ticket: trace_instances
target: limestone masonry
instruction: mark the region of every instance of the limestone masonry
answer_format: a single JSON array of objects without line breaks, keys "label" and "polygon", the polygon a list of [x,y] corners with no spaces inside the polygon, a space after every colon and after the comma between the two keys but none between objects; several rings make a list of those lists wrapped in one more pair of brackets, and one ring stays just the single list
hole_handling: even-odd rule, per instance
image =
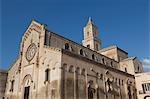
[{"label": "limestone masonry", "polygon": [[[144,99],[150,99],[150,82],[146,82],[147,89],[146,90],[148,94],[142,98],[138,98],[139,91],[137,91],[135,75],[143,72],[143,68],[142,64],[137,57],[129,57],[127,52],[123,50],[115,45],[105,48],[101,47],[102,43],[98,36],[98,28],[93,22],[90,17],[87,23],[83,30],[84,32],[84,38],[81,45],[60,35],[48,30],[46,26],[37,22],[33,20],[24,34],[20,46],[19,56],[9,69],[6,83],[5,94],[3,97],[6,99]],[[142,93],[142,86],[140,92],[144,95],[144,92]],[[150,76],[148,80],[150,81]]]}]

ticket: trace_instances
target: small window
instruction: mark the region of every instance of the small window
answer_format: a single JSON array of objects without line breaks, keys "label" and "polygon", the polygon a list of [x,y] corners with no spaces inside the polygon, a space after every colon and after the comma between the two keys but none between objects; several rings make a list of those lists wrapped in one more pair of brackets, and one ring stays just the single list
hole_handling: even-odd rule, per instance
[{"label": "small window", "polygon": [[12,88],[9,90],[13,92],[14,86],[14,80],[12,80],[11,83],[11,87]]},{"label": "small window", "polygon": [[119,78],[119,86],[121,84],[121,80]]},{"label": "small window", "polygon": [[93,61],[95,59],[95,55],[93,53],[92,57]]},{"label": "small window", "polygon": [[98,62],[99,61],[97,56],[96,58],[95,56],[95,60]]},{"label": "small window", "polygon": [[115,82],[117,83],[117,77]]},{"label": "small window", "polygon": [[105,64],[105,61],[103,57],[102,59],[102,63]]},{"label": "small window", "polygon": [[140,72],[140,69],[138,65],[138,72]]},{"label": "small window", "polygon": [[65,45],[65,49],[69,50],[69,44],[67,42]]},{"label": "small window", "polygon": [[87,36],[89,36],[89,32],[87,32]]},{"label": "small window", "polygon": [[122,86],[124,83],[122,79],[122,81]]},{"label": "small window", "polygon": [[82,70],[81,74],[84,75],[85,75],[85,69],[82,69]]},{"label": "small window", "polygon": [[111,65],[113,68],[113,62],[111,60]]},{"label": "small window", "polygon": [[83,50],[81,48],[80,53],[80,55],[83,55]]},{"label": "small window", "polygon": [[125,66],[125,72],[127,72],[127,68]]},{"label": "small window", "polygon": [[45,72],[45,81],[48,81],[49,79],[49,69],[46,69]]},{"label": "small window", "polygon": [[96,50],[98,51],[99,50],[98,45],[97,43],[96,45]]},{"label": "small window", "polygon": [[103,74],[101,74],[100,77],[100,79],[104,80],[103,79]]},{"label": "small window", "polygon": [[73,53],[74,51],[74,49],[71,45],[70,49]]},{"label": "small window", "polygon": [[90,45],[88,43],[87,48],[90,48]]}]

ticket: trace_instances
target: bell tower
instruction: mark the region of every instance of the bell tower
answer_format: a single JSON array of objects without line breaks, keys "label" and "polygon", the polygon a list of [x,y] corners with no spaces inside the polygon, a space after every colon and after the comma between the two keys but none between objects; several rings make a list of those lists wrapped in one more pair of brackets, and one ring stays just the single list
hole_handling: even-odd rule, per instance
[{"label": "bell tower", "polygon": [[89,16],[89,18],[88,22],[84,28],[84,40],[82,41],[82,45],[91,49],[95,51],[97,51],[101,49],[101,42],[98,38],[98,27],[97,29],[96,24],[95,26],[91,18]]}]

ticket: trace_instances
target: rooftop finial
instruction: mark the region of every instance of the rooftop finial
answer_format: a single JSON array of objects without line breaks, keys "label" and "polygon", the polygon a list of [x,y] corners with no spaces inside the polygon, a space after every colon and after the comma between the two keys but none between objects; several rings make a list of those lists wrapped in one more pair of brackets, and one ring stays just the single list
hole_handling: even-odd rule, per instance
[{"label": "rooftop finial", "polygon": [[93,18],[89,17],[88,24],[92,24],[92,19]]},{"label": "rooftop finial", "polygon": [[89,21],[92,21],[91,17],[89,17]]}]

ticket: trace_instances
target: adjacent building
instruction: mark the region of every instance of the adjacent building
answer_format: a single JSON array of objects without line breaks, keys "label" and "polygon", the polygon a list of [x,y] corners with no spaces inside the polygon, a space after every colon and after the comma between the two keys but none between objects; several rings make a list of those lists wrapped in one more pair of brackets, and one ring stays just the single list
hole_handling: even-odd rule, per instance
[{"label": "adjacent building", "polygon": [[150,72],[146,72],[144,73],[136,74],[135,77],[136,83],[137,87],[136,85],[137,91],[138,99],[150,99]]},{"label": "adjacent building", "polygon": [[111,46],[107,48],[102,48],[102,43],[98,36],[99,32],[97,26],[93,22],[90,17],[84,29],[84,38],[82,42],[82,45],[75,42],[58,34],[48,30],[47,26],[38,22],[33,20],[23,35],[22,40],[20,47],[19,55],[15,62],[11,67],[8,72],[5,95],[5,99],[137,99],[137,95],[134,74],[143,72],[143,67],[140,61],[135,57],[129,57],[127,52],[123,50],[115,45]]}]

